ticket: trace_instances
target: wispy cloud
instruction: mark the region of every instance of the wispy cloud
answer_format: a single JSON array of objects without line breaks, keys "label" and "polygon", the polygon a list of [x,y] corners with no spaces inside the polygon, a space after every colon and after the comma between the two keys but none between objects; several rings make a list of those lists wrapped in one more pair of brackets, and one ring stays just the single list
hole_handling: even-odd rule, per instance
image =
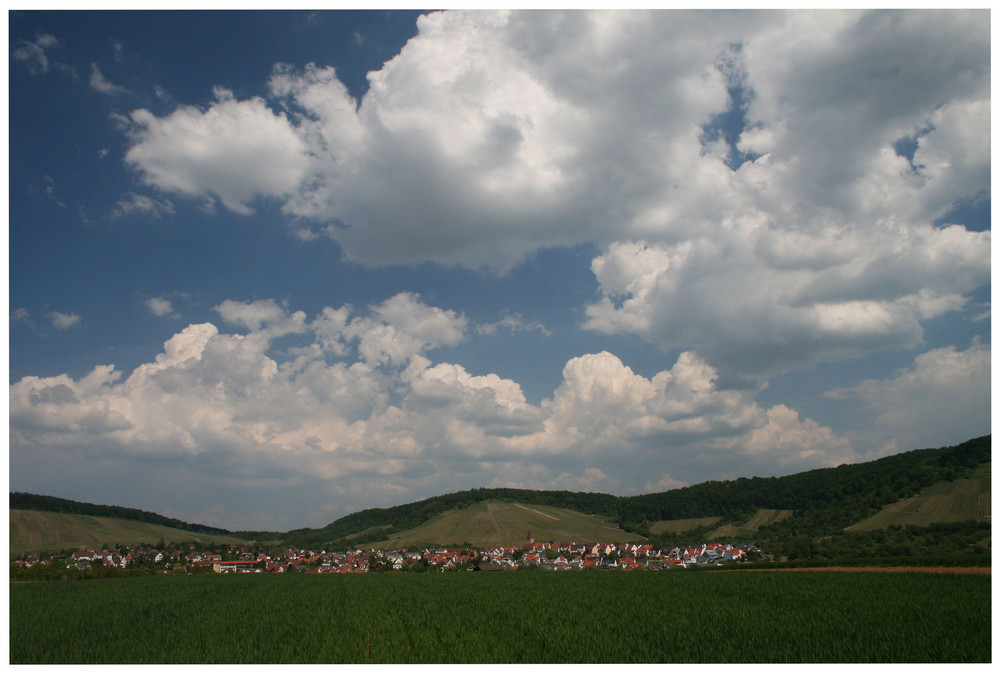
[{"label": "wispy cloud", "polygon": [[160,219],[165,216],[173,215],[175,211],[172,203],[167,199],[158,200],[148,196],[130,192],[127,199],[120,200],[116,203],[109,216],[113,219],[129,216],[138,213],[145,213],[156,219]]},{"label": "wispy cloud", "polygon": [[39,74],[48,72],[50,65],[46,50],[59,46],[59,42],[54,36],[47,34],[41,34],[32,42],[21,41],[12,53],[14,61],[21,64],[34,74]]},{"label": "wispy cloud", "polygon": [[81,324],[82,320],[80,316],[74,313],[65,313],[56,311],[52,311],[48,315],[51,322],[54,327],[60,330],[63,330],[79,326]]},{"label": "wispy cloud", "polygon": [[73,68],[50,58],[49,52],[62,46],[60,41],[51,34],[44,33],[38,35],[33,42],[21,40],[11,54],[14,61],[24,67],[32,74],[45,74],[51,70],[55,70],[76,78],[76,73]]},{"label": "wispy cloud", "polygon": [[96,63],[91,63],[91,74],[89,82],[91,88],[100,93],[106,95],[120,95],[129,93],[128,89],[122,86],[114,84],[107,80],[101,72]]},{"label": "wispy cloud", "polygon": [[65,208],[67,207],[64,201],[56,194],[55,183],[51,176],[46,175],[45,178],[46,185],[45,186],[45,193],[46,197],[60,207]]},{"label": "wispy cloud", "polygon": [[28,310],[22,307],[14,310],[10,312],[9,319],[12,325],[15,324],[22,324],[33,329],[35,325]]},{"label": "wispy cloud", "polygon": [[492,335],[504,332],[509,334],[536,331],[545,336],[551,336],[552,332],[542,323],[535,321],[526,321],[524,317],[518,313],[507,312],[499,321],[492,323],[483,323],[476,326],[477,333],[485,335]]}]

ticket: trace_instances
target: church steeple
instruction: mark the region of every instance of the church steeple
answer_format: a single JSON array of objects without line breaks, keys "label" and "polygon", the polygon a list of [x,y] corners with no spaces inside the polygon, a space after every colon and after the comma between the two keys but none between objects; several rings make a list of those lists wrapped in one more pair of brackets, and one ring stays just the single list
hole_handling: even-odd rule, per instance
[{"label": "church steeple", "polygon": [[529,544],[534,542],[534,538],[532,533],[530,529],[529,530],[527,536],[527,540]]}]

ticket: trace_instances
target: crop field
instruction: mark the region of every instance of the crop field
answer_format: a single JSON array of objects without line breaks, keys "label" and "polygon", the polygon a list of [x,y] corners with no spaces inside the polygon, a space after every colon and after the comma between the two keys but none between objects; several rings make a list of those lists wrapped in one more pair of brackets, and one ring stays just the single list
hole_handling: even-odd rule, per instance
[{"label": "crop field", "polygon": [[376,543],[372,547],[395,548],[434,542],[444,544],[468,542],[471,546],[519,546],[524,543],[529,529],[539,540],[621,542],[642,540],[641,536],[624,531],[600,517],[554,507],[501,502],[481,502],[460,510],[446,512],[427,523],[393,536],[389,540]]},{"label": "crop field", "polygon": [[10,664],[282,663],[492,663],[989,662],[991,658],[990,576],[901,573],[782,573],[671,571],[652,573],[534,573],[524,572],[356,575],[210,575],[29,583],[10,585]]},{"label": "crop field", "polygon": [[95,516],[51,512],[9,509],[10,531],[10,554],[34,553],[91,546],[152,544],[161,539],[169,543],[187,541],[197,541],[216,544],[223,543],[235,544],[243,541],[235,537],[191,532],[138,521]]},{"label": "crop field", "polygon": [[722,517],[716,516],[714,517],[708,517],[688,519],[680,519],[654,522],[650,527],[650,531],[654,534],[671,533],[682,533],[704,527],[713,525],[721,521]]},{"label": "crop field", "polygon": [[750,537],[762,527],[789,518],[794,514],[794,510],[784,509],[760,509],[747,521],[739,525],[732,524],[723,526],[714,531],[708,537],[713,540],[743,537]]},{"label": "crop field", "polygon": [[926,489],[918,495],[889,505],[870,518],[846,529],[850,531],[861,531],[885,528],[891,525],[924,525],[971,520],[990,520],[990,465],[983,465],[973,478],[935,484]]}]

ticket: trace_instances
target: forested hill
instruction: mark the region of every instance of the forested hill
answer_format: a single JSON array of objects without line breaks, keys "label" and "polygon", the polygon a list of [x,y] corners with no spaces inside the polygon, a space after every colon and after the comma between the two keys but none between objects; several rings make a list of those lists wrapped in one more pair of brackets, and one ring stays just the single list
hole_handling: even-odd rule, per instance
[{"label": "forested hill", "polygon": [[[319,529],[305,528],[282,533],[238,531],[242,537],[260,539],[282,538],[291,545],[353,546],[388,539],[390,535],[413,528],[444,512],[491,500],[551,506],[602,516],[624,529],[655,540],[649,529],[658,521],[720,517],[731,520],[747,520],[759,509],[795,510],[794,517],[760,530],[764,539],[771,535],[830,535],[870,516],[884,506],[915,495],[934,483],[970,477],[978,466],[990,460],[991,436],[985,436],[951,447],[911,451],[868,462],[821,469],[780,477],[757,477],[723,481],[712,481],[660,493],[626,497],[597,493],[528,490],[507,488],[475,489],[433,497],[413,503],[387,508],[375,508],[353,513]],[[137,509],[82,503],[50,496],[10,493],[10,508],[132,519],[196,532],[230,534],[227,530],[186,522]]]},{"label": "forested hill", "polygon": [[877,512],[883,506],[917,494],[921,489],[941,481],[950,481],[970,476],[977,466],[990,460],[991,436],[985,436],[951,447],[910,451],[865,463],[843,465],[779,477],[758,477],[709,482],[660,493],[626,497],[595,493],[509,489],[477,489],[443,495],[396,507],[369,509],[343,517],[321,529],[300,529],[288,532],[287,539],[304,544],[339,541],[356,544],[385,539],[393,532],[410,529],[443,512],[490,500],[554,506],[606,517],[626,530],[649,536],[650,525],[658,521],[720,516],[731,520],[747,519],[759,508],[796,509],[795,517],[774,527],[787,527],[830,534]]},{"label": "forested hill", "polygon": [[142,510],[117,506],[91,504],[50,496],[18,492],[10,493],[9,509],[15,509],[54,512],[114,518],[139,521],[194,532],[228,535],[230,531],[205,525],[189,523]]},{"label": "forested hill", "polygon": [[910,451],[869,462],[814,470],[781,477],[747,478],[718,482],[712,481],[671,491],[620,499],[617,519],[623,527],[640,525],[646,521],[715,516],[738,518],[752,514],[758,508],[792,509],[805,512],[812,511],[843,512],[847,518],[862,518],[888,504],[912,496],[934,483],[969,477],[979,465],[991,460],[991,436],[985,436],[951,447]]}]

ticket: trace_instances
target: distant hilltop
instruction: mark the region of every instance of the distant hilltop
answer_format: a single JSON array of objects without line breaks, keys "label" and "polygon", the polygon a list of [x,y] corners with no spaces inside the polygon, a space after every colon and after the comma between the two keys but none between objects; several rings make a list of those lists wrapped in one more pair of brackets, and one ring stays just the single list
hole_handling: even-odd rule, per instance
[{"label": "distant hilltop", "polygon": [[[863,531],[900,525],[923,526],[989,520],[989,470],[991,435],[950,447],[910,451],[869,462],[813,470],[782,477],[756,477],[704,483],[665,492],[627,497],[596,493],[495,488],[481,488],[442,495],[391,508],[373,508],[350,514],[320,529],[304,528],[284,532],[235,531],[185,522],[136,509],[83,503],[50,496],[10,493],[11,521],[17,511],[36,511],[142,522],[184,532],[184,536],[225,536],[244,541],[270,541],[300,548],[389,548],[407,546],[467,546],[484,547],[521,545],[529,536],[540,541],[646,542],[660,546],[678,546],[700,539],[711,541],[754,541],[771,550],[808,552],[816,539],[849,531],[861,535]],[[30,537],[38,531],[18,529],[18,535]],[[72,544],[73,531],[66,529],[64,543]],[[16,527],[11,527],[12,553]]]}]

